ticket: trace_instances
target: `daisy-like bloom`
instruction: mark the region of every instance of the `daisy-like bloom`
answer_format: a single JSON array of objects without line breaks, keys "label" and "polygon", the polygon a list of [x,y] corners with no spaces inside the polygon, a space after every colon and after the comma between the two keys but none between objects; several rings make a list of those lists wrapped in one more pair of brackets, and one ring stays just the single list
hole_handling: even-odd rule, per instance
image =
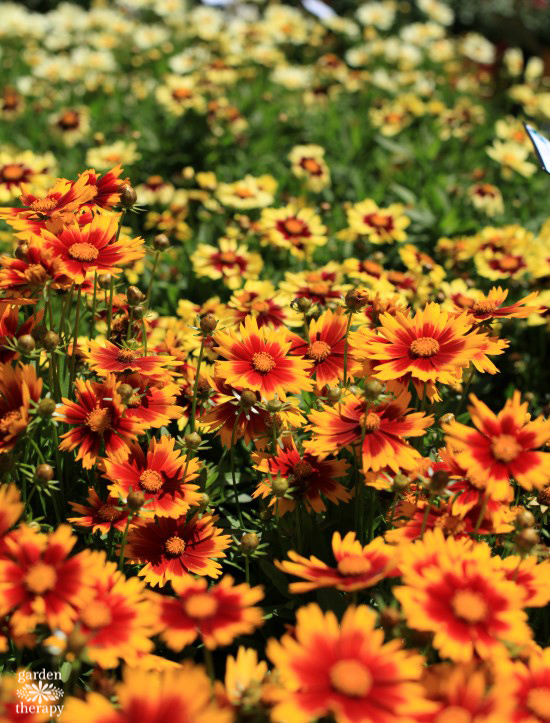
[{"label": "daisy-like bloom", "polygon": [[109,495],[105,502],[101,499],[91,486],[88,490],[87,504],[81,504],[71,501],[69,503],[74,512],[83,516],[67,518],[67,521],[76,526],[86,528],[91,528],[92,533],[99,532],[102,534],[107,534],[113,529],[123,532],[126,526],[129,513],[129,509],[123,509],[117,497]]},{"label": "daisy-like bloom", "polygon": [[42,391],[42,379],[38,378],[34,366],[19,364],[15,366],[8,364],[0,364],[0,453],[7,452],[13,449],[19,437],[24,431],[29,423],[29,415],[31,402],[38,402]]},{"label": "daisy-like bloom", "polygon": [[289,591],[293,594],[302,594],[319,588],[332,587],[345,592],[351,592],[364,589],[372,586],[389,575],[395,566],[396,550],[390,546],[385,544],[381,537],[377,537],[369,544],[363,547],[357,539],[354,532],[348,532],[342,540],[340,533],[334,532],[332,540],[332,548],[337,567],[331,567],[315,557],[306,558],[291,550],[287,553],[291,561],[275,562],[276,566],[284,572],[306,580],[308,582],[294,582],[289,585]]},{"label": "daisy-like bloom", "polygon": [[[522,558],[516,555],[511,555],[503,559],[501,557],[502,569],[507,579],[512,581],[521,588],[524,595],[524,607],[545,607],[550,600],[550,560],[546,559],[539,563],[536,556],[530,556]],[[495,557],[495,562],[498,563],[499,559]]]},{"label": "daisy-like bloom", "polygon": [[323,405],[321,410],[311,410],[309,417],[312,436],[310,447],[320,454],[335,452],[344,447],[355,449],[362,457],[363,471],[377,471],[389,466],[396,474],[402,469],[409,470],[414,468],[420,460],[420,455],[404,438],[423,436],[427,428],[433,424],[433,416],[427,416],[422,412],[412,412],[408,406],[411,398],[410,392],[403,392],[395,400],[389,400],[375,406],[351,393],[343,397],[342,402],[334,407]]},{"label": "daisy-like bloom", "polygon": [[288,156],[289,161],[291,162],[292,172],[297,178],[305,179],[305,184],[308,189],[318,193],[330,184],[330,171],[324,159],[325,149],[316,145],[311,144],[309,145],[298,145],[293,147]]},{"label": "daisy-like bloom", "polygon": [[168,426],[172,420],[179,419],[183,412],[182,407],[175,404],[180,393],[180,387],[174,383],[163,383],[157,387],[157,382],[149,377],[138,374],[125,374],[120,379],[121,383],[126,384],[132,387],[133,393],[126,402],[126,410],[125,415],[128,419],[136,421],[146,429]]},{"label": "daisy-like bloom", "polygon": [[550,646],[531,654],[526,662],[520,661],[512,661],[506,658],[495,660],[495,669],[496,685],[499,690],[510,691],[513,697],[513,709],[508,720],[512,723],[547,723],[550,717]]},{"label": "daisy-like bloom", "polygon": [[477,273],[481,276],[489,279],[493,281],[504,279],[509,280],[523,280],[524,277],[531,274],[529,254],[523,249],[519,247],[511,250],[495,250],[488,248],[477,253],[474,257],[474,261]]},{"label": "daisy-like bloom", "polygon": [[461,449],[455,454],[457,462],[463,467],[472,478],[485,481],[488,487],[508,488],[510,478],[514,478],[525,489],[541,489],[550,483],[550,452],[536,451],[550,439],[550,420],[546,420],[541,417],[531,421],[527,411],[528,402],[521,403],[521,393],[516,390],[511,399],[507,400],[503,409],[496,415],[474,395],[470,395],[472,406],[468,409],[475,429],[454,421],[443,426],[449,442]]},{"label": "daisy-like bloom", "polygon": [[273,203],[278,183],[271,175],[265,175],[258,177],[247,175],[244,179],[229,183],[219,183],[215,194],[218,201],[223,205],[242,210],[248,210],[267,207]]},{"label": "daisy-like bloom", "polygon": [[105,339],[102,343],[92,340],[88,340],[88,348],[83,353],[88,366],[100,376],[105,377],[112,373],[119,374],[126,372],[137,372],[144,377],[152,377],[161,382],[170,380],[171,376],[166,367],[176,361],[174,357],[166,355],[146,355],[142,349],[120,348]]},{"label": "daisy-like bloom", "polygon": [[161,637],[172,650],[180,651],[198,638],[210,649],[229,645],[238,636],[251,633],[262,624],[262,609],[254,606],[264,597],[262,587],[251,587],[246,583],[235,585],[232,576],[224,576],[219,582],[209,589],[206,579],[187,576],[171,581],[177,597],[158,596],[158,626],[162,630]]},{"label": "daisy-like bloom", "polygon": [[84,469],[91,469],[100,453],[103,443],[106,452],[111,458],[121,461],[127,458],[130,452],[129,443],[137,439],[137,435],[145,430],[138,420],[125,416],[125,408],[118,392],[119,384],[112,374],[102,383],[76,379],[76,403],[64,397],[56,415],[59,420],[75,426],[63,435],[59,450],[64,451],[71,451],[78,448],[77,461],[81,460]]},{"label": "daisy-like bloom", "polygon": [[374,629],[376,614],[365,606],[347,608],[340,625],[332,612],[323,613],[315,603],[298,609],[295,635],[285,634],[280,641],[269,640],[267,654],[275,665],[281,686],[273,695],[277,702],[271,716],[274,722],[306,723],[332,714],[337,723],[360,723],[368,720],[380,723],[415,723],[419,714],[430,710],[418,682],[422,674],[423,658],[402,649],[398,639],[385,644],[383,631]]},{"label": "daisy-like bloom", "polygon": [[13,527],[20,517],[23,511],[25,506],[21,499],[18,488],[13,484],[5,484],[0,487],[0,553],[2,550],[2,540],[5,534]]},{"label": "daisy-like bloom", "polygon": [[137,144],[134,142],[126,142],[122,140],[118,140],[111,144],[89,148],[86,155],[86,165],[103,170],[110,168],[113,164],[127,166],[132,164],[141,159],[141,154],[137,152]]},{"label": "daisy-like bloom", "polygon": [[30,151],[16,152],[1,151],[0,156],[0,203],[8,203],[19,197],[23,190],[23,184],[29,185],[35,190],[47,188],[52,179],[57,165],[53,154],[49,153],[38,155]]},{"label": "daisy-like bloom", "polygon": [[33,305],[36,299],[28,299],[24,297],[11,297],[8,299],[0,299],[0,378],[2,371],[2,365],[6,364],[20,357],[20,355],[15,344],[20,337],[31,333],[42,320],[44,315],[43,310],[33,314],[30,314],[24,322],[20,324],[19,317],[19,307],[26,304]]},{"label": "daisy-like bloom", "polygon": [[230,321],[235,326],[244,321],[247,315],[251,314],[257,319],[258,327],[267,326],[275,328],[286,325],[298,325],[302,323],[300,316],[291,309],[280,297],[272,283],[268,281],[247,281],[243,288],[233,293],[221,318]]},{"label": "daisy-like bloom", "polygon": [[367,199],[351,206],[347,211],[347,218],[350,232],[356,237],[366,237],[370,243],[379,244],[401,242],[407,240],[407,234],[405,230],[410,224],[410,220],[404,213],[405,209],[402,204],[392,204],[387,207],[379,207],[372,199]]},{"label": "daisy-like bloom", "polygon": [[483,211],[486,215],[491,217],[499,215],[504,212],[504,206],[502,194],[499,188],[489,183],[475,183],[467,189],[467,194],[473,206],[478,210]]},{"label": "daisy-like bloom", "polygon": [[76,223],[66,226],[57,236],[44,228],[40,233],[45,245],[53,250],[65,273],[77,284],[82,284],[90,272],[101,272],[116,275],[122,272],[125,265],[143,257],[145,253],[143,241],[140,237],[130,239],[123,237],[116,240],[119,221],[118,215],[95,215],[90,222],[82,227]]},{"label": "daisy-like bloom", "polygon": [[249,251],[247,245],[239,244],[236,239],[228,238],[219,238],[217,247],[206,244],[198,244],[196,249],[191,256],[194,272],[198,277],[216,280],[221,279],[231,289],[237,289],[242,285],[243,279],[257,279],[263,267],[263,262],[260,254]]},{"label": "daisy-like bloom", "polygon": [[4,616],[11,612],[11,626],[16,634],[22,634],[34,629],[37,624],[44,624],[69,632],[81,609],[90,599],[92,594],[88,572],[90,563],[87,550],[69,558],[72,549],[77,541],[68,525],[61,525],[49,535],[38,532],[36,528],[22,525],[4,538],[4,551],[0,563],[0,615]]},{"label": "daisy-like bloom", "polygon": [[141,723],[156,723],[169,717],[171,723],[231,723],[233,715],[230,709],[221,709],[212,699],[211,681],[202,668],[186,661],[177,670],[147,671],[129,667],[125,668],[123,682],[116,684],[115,693],[118,702],[116,707],[105,697],[96,692],[89,692],[84,699],[72,697],[66,699],[62,717],[66,723],[130,723],[137,720]]},{"label": "daisy-like bloom", "polygon": [[111,482],[108,486],[113,497],[127,499],[129,492],[139,490],[145,494],[146,504],[142,509],[142,516],[149,517],[153,516],[178,518],[186,514],[191,506],[197,506],[201,498],[198,485],[189,483],[198,477],[201,462],[195,457],[187,463],[186,456],[174,449],[175,439],[166,435],[157,440],[151,439],[146,455],[138,444],[132,444],[129,458],[123,462],[118,462],[107,457],[104,461],[106,474],[102,475]]},{"label": "daisy-like bloom", "polygon": [[342,313],[334,313],[330,310],[326,310],[318,319],[312,319],[309,324],[309,339],[305,341],[299,337],[295,338],[292,345],[291,352],[311,360],[314,365],[310,372],[315,378],[317,388],[320,389],[327,385],[332,386],[338,385],[343,378],[344,360],[346,340],[347,317]]},{"label": "daisy-like bloom", "polygon": [[258,653],[253,649],[240,646],[235,657],[229,655],[226,659],[226,669],[223,690],[217,689],[216,696],[221,698],[229,705],[235,708],[248,708],[256,706],[261,698],[262,686],[268,676],[268,669],[266,661],[258,661]]},{"label": "daisy-like bloom", "polygon": [[351,286],[342,283],[343,275],[338,264],[330,262],[321,268],[298,273],[285,272],[285,280],[280,282],[279,287],[285,299],[289,304],[293,299],[304,297],[308,298],[315,304],[326,307],[329,302],[340,301]]},{"label": "daisy-like bloom", "polygon": [[327,241],[327,229],[313,209],[309,208],[299,208],[291,205],[281,208],[263,209],[259,223],[259,230],[262,235],[262,243],[272,245],[276,247],[290,250],[292,254],[299,258],[309,258],[316,247],[325,245]]},{"label": "daisy-like bloom", "polygon": [[163,587],[167,582],[193,574],[218,578],[221,572],[221,565],[213,559],[226,557],[224,551],[231,543],[231,536],[222,534],[222,529],[215,526],[216,517],[205,515],[199,519],[197,514],[190,519],[160,518],[156,521],[143,521],[130,531],[124,554],[132,563],[145,565],[138,573],[151,585]]},{"label": "daisy-like bloom", "polygon": [[[505,578],[500,561],[491,557],[491,549],[482,542],[461,550],[461,557],[456,556],[456,543],[438,530],[433,539],[437,545],[435,561],[419,571],[415,560],[413,572],[409,573],[410,563],[402,560],[400,566],[404,585],[394,589],[394,594],[402,606],[408,625],[415,629],[434,633],[433,645],[441,656],[460,662],[471,661],[475,654],[484,659],[506,652],[505,643],[521,645],[531,642],[531,633],[523,607],[524,595],[518,585]],[[412,545],[423,545],[422,540]]]},{"label": "daisy-like bloom", "polygon": [[525,177],[529,177],[537,171],[537,166],[526,159],[530,156],[530,149],[526,146],[513,141],[502,141],[497,139],[493,141],[493,145],[487,148],[487,153],[491,159],[500,164],[500,170],[502,175],[506,180],[510,180],[513,176],[515,172]]},{"label": "daisy-like bloom", "polygon": [[[335,504],[350,501],[350,492],[337,480],[346,476],[349,466],[345,460],[323,459],[311,450],[300,454],[291,435],[287,434],[282,437],[281,446],[277,445],[277,452],[275,456],[261,452],[253,454],[252,458],[255,463],[255,468],[268,476],[261,481],[252,496],[264,498],[270,497],[270,506],[275,506],[280,516],[293,509],[301,499],[309,511],[322,512],[326,510],[323,496]],[[274,497],[271,487],[271,480],[279,476],[289,481],[289,499]]]},{"label": "daisy-like bloom", "polygon": [[52,289],[68,288],[72,282],[67,276],[62,273],[59,262],[54,256],[53,250],[45,248],[43,243],[34,238],[25,245],[25,257],[21,259],[15,256],[8,256],[4,255],[0,257],[0,288],[9,296],[16,295],[27,296],[40,295],[45,285],[50,282]]},{"label": "daisy-like bloom", "polygon": [[472,298],[472,304],[467,307],[468,314],[477,322],[489,321],[495,318],[525,318],[539,311],[539,305],[528,305],[537,298],[539,292],[534,292],[508,306],[502,306],[508,295],[508,289],[505,290],[500,287],[493,287],[487,295],[480,293],[474,301]]},{"label": "daisy-like bloom", "polygon": [[446,273],[444,268],[435,262],[433,258],[424,252],[420,251],[416,245],[408,243],[398,249],[399,255],[406,268],[412,273],[424,279],[428,279],[434,286],[438,287],[445,277]]},{"label": "daisy-like bloom", "polygon": [[263,398],[270,399],[277,395],[284,401],[287,393],[298,394],[303,391],[312,391],[313,384],[308,375],[313,363],[309,360],[298,358],[290,353],[292,342],[287,340],[286,329],[269,330],[266,326],[259,329],[256,319],[248,315],[238,331],[218,332],[213,336],[217,345],[216,350],[225,360],[216,362],[216,374],[229,385],[239,389],[248,389],[259,392]]},{"label": "daisy-like bloom", "polygon": [[108,210],[113,208],[120,203],[120,192],[127,181],[120,178],[122,171],[122,166],[118,165],[102,175],[99,175],[92,169],[84,171],[81,175],[86,178],[86,184],[95,189],[95,193],[92,197],[90,206]]},{"label": "daisy-like bloom", "polygon": [[77,108],[68,108],[61,111],[50,116],[50,125],[53,131],[63,142],[67,147],[72,147],[77,143],[88,135],[90,130],[89,111],[87,107],[81,107]]}]

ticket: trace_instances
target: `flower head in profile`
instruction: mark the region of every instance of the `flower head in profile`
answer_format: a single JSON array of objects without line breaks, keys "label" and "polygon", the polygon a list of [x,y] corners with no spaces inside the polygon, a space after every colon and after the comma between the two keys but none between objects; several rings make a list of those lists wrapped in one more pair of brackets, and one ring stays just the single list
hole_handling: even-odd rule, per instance
[{"label": "flower head in profile", "polygon": [[13,527],[20,517],[24,509],[24,503],[22,502],[20,492],[14,483],[0,485],[0,546],[3,545],[1,541],[6,533]]},{"label": "flower head in profile", "polygon": [[42,391],[42,379],[38,378],[34,366],[19,364],[15,366],[8,364],[0,364],[0,452],[7,452],[14,448],[20,435],[25,431],[30,420],[30,410],[32,402],[38,402]]},{"label": "flower head in profile", "polygon": [[112,373],[119,374],[127,372],[139,372],[140,376],[153,378],[160,382],[171,380],[171,376],[167,370],[167,366],[171,365],[176,360],[172,357],[167,355],[148,355],[143,349],[121,348],[104,339],[102,343],[92,340],[88,340],[88,349],[84,351],[84,357],[89,367],[99,375],[105,377]]},{"label": "flower head in profile", "polygon": [[113,209],[120,201],[120,194],[123,186],[127,184],[127,180],[119,178],[123,170],[121,165],[118,165],[113,168],[102,175],[97,174],[93,169],[84,171],[81,176],[85,178],[86,186],[90,187],[94,192],[89,203],[90,206],[106,210]]},{"label": "flower head in profile", "polygon": [[508,306],[503,305],[508,295],[508,289],[505,290],[500,287],[493,287],[486,295],[480,294],[468,304],[467,309],[468,314],[477,322],[483,322],[501,318],[525,318],[538,312],[540,307],[536,304],[530,305],[538,297],[538,292],[534,292]]},{"label": "flower head in profile", "polygon": [[226,670],[223,691],[217,690],[216,694],[222,698],[227,704],[238,708],[242,707],[246,708],[256,705],[261,697],[263,684],[266,680],[268,675],[268,669],[266,661],[259,661],[256,650],[239,646],[236,657],[229,655],[226,659]]}]

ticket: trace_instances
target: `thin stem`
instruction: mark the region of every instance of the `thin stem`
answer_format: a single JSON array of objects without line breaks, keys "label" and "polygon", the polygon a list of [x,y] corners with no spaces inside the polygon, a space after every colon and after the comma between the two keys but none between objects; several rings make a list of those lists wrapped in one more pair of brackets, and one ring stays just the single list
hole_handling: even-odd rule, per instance
[{"label": "thin stem", "polygon": [[353,314],[349,313],[345,336],[344,358],[343,377],[343,382],[344,386],[347,386],[347,378],[348,356],[348,338],[351,325],[352,321],[352,315]]},{"label": "thin stem", "polygon": [[94,328],[96,311],[97,303],[97,295],[98,277],[97,270],[94,274],[94,288],[93,295],[92,308],[89,327],[89,336],[92,337]]},{"label": "thin stem", "polygon": [[158,261],[160,255],[160,251],[156,250],[150,279],[149,284],[146,295],[146,302],[149,302],[151,295],[153,285],[157,267]]},{"label": "thin stem", "polygon": [[204,349],[205,338],[204,334],[201,339],[201,342],[194,383],[192,403],[191,413],[189,421],[190,425],[191,432],[195,432],[195,416],[196,412],[199,377],[200,369],[203,357]]},{"label": "thin stem", "polygon": [[77,353],[76,355],[77,347],[78,333],[79,329],[80,313],[81,302],[82,286],[78,286],[78,292],[76,306],[75,320],[73,338],[73,344],[71,360],[71,368],[69,380],[69,386],[68,391],[71,391],[74,381],[76,373]]},{"label": "thin stem", "polygon": [[214,683],[215,679],[215,675],[213,659],[211,651],[204,644],[203,651],[204,661],[207,673],[212,683]]},{"label": "thin stem", "polygon": [[426,529],[429,515],[431,509],[432,503],[434,496],[432,492],[429,497],[428,502],[424,514],[420,533],[420,537],[422,538]]},{"label": "thin stem", "polygon": [[245,579],[247,584],[251,583],[250,582],[250,571],[249,556],[245,554]]},{"label": "thin stem", "polygon": [[144,318],[141,322],[142,328],[142,340],[144,347],[144,353],[146,356],[148,352],[147,345],[148,344],[146,327]]},{"label": "thin stem", "polygon": [[484,493],[482,505],[476,523],[473,534],[477,534],[484,518],[487,504],[488,500],[488,493],[486,492]]},{"label": "thin stem", "polygon": [[132,330],[133,321],[133,317],[134,311],[133,307],[130,307],[129,319],[128,320],[127,334],[126,338],[127,342],[130,339]]},{"label": "thin stem", "polygon": [[243,412],[242,408],[237,414],[233,428],[231,438],[230,461],[232,482],[235,502],[236,503],[237,513],[241,530],[245,527],[244,526],[240,504],[238,497],[238,493],[235,474],[235,440],[237,427]]},{"label": "thin stem", "polygon": [[124,554],[128,533],[131,519],[131,515],[128,515],[127,521],[123,535],[121,544],[119,560],[119,569],[122,570],[124,561]]},{"label": "thin stem", "polygon": [[114,285],[114,278],[111,276],[109,294],[109,299],[107,311],[107,340],[110,340],[111,335],[112,323],[113,307]]}]

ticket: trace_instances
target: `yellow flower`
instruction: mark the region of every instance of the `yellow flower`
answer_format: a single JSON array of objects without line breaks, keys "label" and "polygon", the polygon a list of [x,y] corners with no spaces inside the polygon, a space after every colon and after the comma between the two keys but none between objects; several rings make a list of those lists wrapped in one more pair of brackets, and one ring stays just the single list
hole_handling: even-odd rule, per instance
[{"label": "yellow flower", "polygon": [[354,204],[348,209],[347,214],[349,229],[355,237],[366,237],[372,244],[381,244],[405,241],[407,237],[405,229],[409,226],[410,220],[404,213],[405,209],[402,204],[396,203],[386,207],[380,207],[371,199],[366,199],[358,203]]},{"label": "yellow flower", "polygon": [[262,243],[289,250],[295,256],[299,258],[309,258],[316,247],[325,245],[327,241],[327,230],[320,218],[312,208],[298,208],[291,204],[285,207],[264,209],[259,222],[259,228],[262,235]]}]

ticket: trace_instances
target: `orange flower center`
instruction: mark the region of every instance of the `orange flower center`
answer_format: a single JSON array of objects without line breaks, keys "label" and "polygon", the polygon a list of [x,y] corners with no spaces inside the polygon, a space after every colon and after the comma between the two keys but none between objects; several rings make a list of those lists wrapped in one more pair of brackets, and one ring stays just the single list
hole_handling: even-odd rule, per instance
[{"label": "orange flower center", "polygon": [[163,177],[159,175],[151,175],[147,180],[147,185],[151,188],[157,188],[163,185],[164,183]]},{"label": "orange flower center", "polygon": [[262,374],[266,374],[273,370],[273,368],[277,365],[272,355],[266,352],[256,352],[252,358],[252,365],[255,371]]},{"label": "orange flower center", "polygon": [[285,229],[288,233],[292,235],[296,235],[302,233],[305,229],[305,224],[301,220],[294,218],[289,218],[284,221],[284,225]]},{"label": "orange flower center", "polygon": [[184,611],[191,617],[197,619],[204,619],[212,616],[217,612],[218,606],[218,602],[214,595],[205,592],[190,595],[184,602]]},{"label": "orange flower center", "polygon": [[365,220],[367,224],[376,228],[390,229],[392,226],[392,218],[379,213],[374,213],[368,215]]},{"label": "orange flower center", "polygon": [[505,255],[500,258],[499,263],[500,268],[504,270],[513,271],[519,268],[520,263],[518,259],[511,255]]},{"label": "orange flower center", "polygon": [[311,283],[310,289],[312,293],[318,295],[322,295],[327,294],[330,290],[329,284],[323,281],[319,281],[321,282]]},{"label": "orange flower center", "polygon": [[68,252],[73,259],[83,262],[90,262],[95,260],[99,255],[99,250],[90,243],[84,242],[82,243],[76,243],[71,245]]},{"label": "orange flower center", "polygon": [[111,415],[109,409],[97,407],[97,408],[88,414],[84,423],[94,432],[101,435],[111,426]]},{"label": "orange flower center", "polygon": [[57,580],[57,574],[55,569],[50,565],[40,562],[31,566],[24,577],[25,586],[33,593],[38,594],[43,594],[55,587]]},{"label": "orange flower center", "polygon": [[304,460],[300,460],[293,468],[293,473],[296,479],[300,479],[307,478],[312,474],[314,470],[311,464]]},{"label": "orange flower center", "polygon": [[464,589],[456,592],[451,601],[451,605],[455,615],[464,621],[472,624],[479,623],[485,620],[488,614],[488,606],[480,593],[472,590]]},{"label": "orange flower center", "polygon": [[372,687],[373,681],[370,671],[359,661],[355,659],[342,659],[334,664],[330,669],[329,674],[332,687],[338,692],[351,697],[363,697],[368,694]]},{"label": "orange flower center", "polygon": [[138,355],[136,351],[128,349],[120,349],[117,356],[117,361],[121,363],[131,363],[136,359]]},{"label": "orange flower center", "polygon": [[21,420],[21,414],[18,410],[14,410],[4,415],[0,420],[0,433],[7,433],[10,429],[12,424]]},{"label": "orange flower center", "polygon": [[527,695],[526,702],[527,706],[534,714],[542,719],[550,719],[550,688],[541,687],[537,687],[530,690]]},{"label": "orange flower center", "polygon": [[177,88],[172,91],[172,95],[174,99],[179,100],[183,100],[192,98],[192,93],[189,89],[185,88]]},{"label": "orange flower center", "polygon": [[51,197],[47,197],[43,199],[38,199],[34,201],[30,204],[30,208],[34,211],[40,213],[44,213],[52,210],[56,208],[58,204],[57,200]]},{"label": "orange flower center", "polygon": [[244,188],[240,188],[242,189],[236,189],[234,192],[236,196],[242,199],[250,198],[254,196],[254,193],[248,189]]},{"label": "orange flower center", "polygon": [[316,160],[309,158],[303,160],[303,167],[308,171],[315,174],[319,173],[323,170],[320,165]]},{"label": "orange flower center", "polygon": [[122,514],[121,511],[111,504],[105,504],[101,507],[100,507],[97,514],[100,519],[111,522],[118,520]]},{"label": "orange flower center", "polygon": [[100,600],[96,600],[84,606],[80,612],[80,618],[83,624],[89,628],[100,628],[108,626],[112,621],[112,615],[110,607],[104,602]]},{"label": "orange flower center", "polygon": [[62,127],[63,129],[68,130],[77,128],[79,125],[79,116],[77,112],[73,110],[69,110],[64,112],[58,121],[58,125]]},{"label": "orange flower center", "polygon": [[364,574],[369,572],[372,566],[369,560],[362,556],[358,555],[349,555],[338,561],[337,568],[339,573],[346,576],[355,576]]},{"label": "orange flower center", "polygon": [[24,174],[24,168],[20,165],[14,164],[10,164],[5,166],[1,170],[1,174],[4,180],[11,181],[15,181],[23,178]]},{"label": "orange flower center", "polygon": [[182,555],[186,547],[186,543],[181,537],[177,536],[172,536],[166,540],[165,544],[165,548],[167,553],[174,556],[178,556]]},{"label": "orange flower center", "polygon": [[491,313],[496,310],[497,306],[494,302],[487,300],[479,300],[474,303],[472,309],[474,312],[483,313],[483,314],[487,313]]},{"label": "orange flower center", "polygon": [[269,303],[264,300],[259,299],[252,301],[251,308],[255,311],[259,313],[267,313],[270,308]]},{"label": "orange flower center", "polygon": [[370,412],[364,416],[364,420],[361,420],[366,432],[374,432],[378,430],[381,425],[381,421],[379,415],[373,412]]},{"label": "orange flower center", "polygon": [[139,481],[142,487],[149,492],[155,492],[159,491],[162,487],[164,482],[163,478],[159,472],[152,470],[145,470],[140,476]]},{"label": "orange flower center", "polygon": [[421,337],[412,341],[410,345],[410,350],[414,357],[430,358],[439,352],[440,346],[438,341],[431,337]]},{"label": "orange flower center", "polygon": [[324,361],[331,353],[331,348],[329,344],[323,341],[319,340],[310,344],[308,351],[308,356],[318,362]]},{"label": "orange flower center", "polygon": [[522,450],[522,446],[518,442],[512,435],[503,434],[494,438],[491,443],[491,449],[494,457],[499,460],[506,463],[515,459]]},{"label": "orange flower center", "polygon": [[457,706],[450,706],[437,715],[438,716],[434,719],[434,723],[472,723],[472,715],[467,709]]},{"label": "orange flower center", "polygon": [[236,254],[231,251],[227,251],[225,252],[220,253],[220,259],[224,262],[230,264],[234,264],[237,258]]}]

